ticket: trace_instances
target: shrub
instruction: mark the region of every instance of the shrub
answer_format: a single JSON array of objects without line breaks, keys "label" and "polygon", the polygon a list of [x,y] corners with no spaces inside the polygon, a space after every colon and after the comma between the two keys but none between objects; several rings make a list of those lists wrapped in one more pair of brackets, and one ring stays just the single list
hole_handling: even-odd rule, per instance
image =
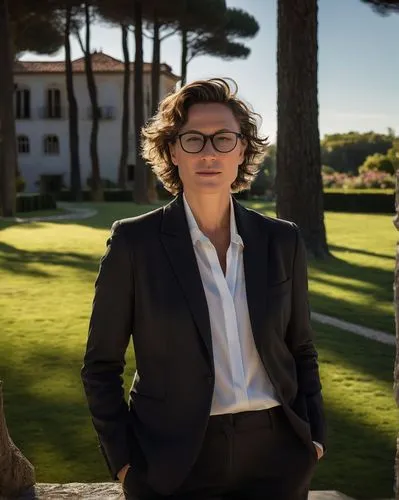
[{"label": "shrub", "polygon": [[391,159],[388,155],[384,155],[379,153],[375,153],[375,154],[368,156],[364,162],[359,168],[358,170],[360,174],[365,173],[371,171],[385,172],[393,174],[395,170]]},{"label": "shrub", "polygon": [[382,188],[380,189],[395,188],[395,176],[386,172],[370,171],[366,171],[358,176],[353,178],[352,185],[355,188],[367,189],[368,188]]},{"label": "shrub", "polygon": [[328,165],[322,165],[322,174],[334,174],[335,172],[334,168]]},{"label": "shrub", "polygon": [[261,169],[258,173],[255,178],[250,187],[250,194],[256,196],[264,196],[268,190],[272,189],[273,183],[271,177],[266,169]]},{"label": "shrub", "polygon": [[29,194],[21,193],[17,195],[16,202],[16,208],[17,212],[25,212],[38,211],[52,209],[56,209],[56,203],[53,196],[50,194],[41,194],[37,193]]},{"label": "shrub", "polygon": [[371,171],[366,171],[357,176],[352,176],[344,173],[324,174],[322,175],[323,181],[323,186],[327,188],[362,189],[375,188],[386,189],[395,187],[395,176],[385,172]]},{"label": "shrub", "polygon": [[350,177],[348,174],[344,173],[334,172],[336,173],[328,174],[322,174],[323,184],[324,187],[326,187],[343,188],[347,184],[350,182]]},{"label": "shrub", "polygon": [[25,190],[26,184],[24,179],[21,174],[17,174],[16,181],[16,191],[17,193],[21,193]]},{"label": "shrub", "polygon": [[[117,183],[109,179],[105,178],[101,178],[101,185],[103,189],[114,189],[118,188],[118,187]],[[92,177],[90,176],[86,178],[86,183],[89,189],[92,185]]]}]

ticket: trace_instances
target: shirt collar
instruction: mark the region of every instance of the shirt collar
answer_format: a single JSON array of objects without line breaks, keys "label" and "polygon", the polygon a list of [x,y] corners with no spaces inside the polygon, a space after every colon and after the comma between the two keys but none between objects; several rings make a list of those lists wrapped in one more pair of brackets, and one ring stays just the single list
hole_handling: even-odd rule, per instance
[{"label": "shirt collar", "polygon": [[[199,241],[209,240],[202,232],[199,228],[191,209],[186,198],[183,192],[183,201],[189,229],[193,244],[195,244]],[[243,241],[237,230],[236,220],[235,215],[233,201],[230,195],[230,238],[231,242],[239,245],[244,246]]]}]

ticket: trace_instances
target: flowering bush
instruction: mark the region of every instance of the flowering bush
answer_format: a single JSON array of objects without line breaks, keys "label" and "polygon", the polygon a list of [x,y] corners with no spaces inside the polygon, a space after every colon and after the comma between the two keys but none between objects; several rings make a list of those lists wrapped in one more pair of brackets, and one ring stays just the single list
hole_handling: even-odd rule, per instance
[{"label": "flowering bush", "polygon": [[356,176],[352,176],[348,174],[336,172],[331,174],[322,174],[323,182],[323,186],[327,188],[359,189],[376,188],[386,189],[387,188],[395,188],[395,176],[385,172],[370,170],[372,171],[363,172]]}]

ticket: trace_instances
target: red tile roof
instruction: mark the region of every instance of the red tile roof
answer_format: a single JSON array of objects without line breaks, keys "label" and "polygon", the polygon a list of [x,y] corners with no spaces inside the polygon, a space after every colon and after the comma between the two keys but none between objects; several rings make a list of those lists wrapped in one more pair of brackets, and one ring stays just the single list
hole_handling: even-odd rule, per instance
[{"label": "red tile roof", "polygon": [[[16,61],[14,64],[14,74],[31,73],[65,73],[65,61]],[[91,54],[92,63],[94,72],[101,73],[122,73],[124,70],[124,62],[101,52],[95,52]],[[73,73],[82,73],[85,71],[84,64],[84,57],[72,61]],[[170,66],[162,62],[161,67],[161,73],[167,74],[177,81],[179,77],[173,74]],[[144,72],[150,72],[152,64],[148,63],[144,63]],[[134,69],[134,62],[130,63],[132,71]]]}]

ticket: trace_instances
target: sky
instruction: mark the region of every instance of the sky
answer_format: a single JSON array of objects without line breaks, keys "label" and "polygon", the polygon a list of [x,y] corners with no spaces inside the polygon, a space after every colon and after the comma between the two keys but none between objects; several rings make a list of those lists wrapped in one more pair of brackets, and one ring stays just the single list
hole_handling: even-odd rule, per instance
[{"label": "sky", "polygon": [[[319,25],[318,29],[319,57],[318,79],[319,87],[319,126],[321,135],[355,130],[361,132],[372,130],[383,133],[391,126],[399,136],[399,15],[380,16],[368,5],[359,0],[319,0]],[[262,116],[261,132],[274,142],[277,128],[277,71],[276,56],[277,34],[277,13],[276,0],[226,0],[227,6],[241,8],[254,16],[261,27],[255,39],[243,41],[252,51],[246,60],[224,61],[220,59],[206,56],[194,58],[188,65],[188,81],[212,77],[231,77],[237,82],[240,96]],[[120,29],[96,25],[92,28],[92,49],[100,50],[114,57],[122,59],[121,37]],[[175,75],[180,73],[180,40],[176,35],[163,42],[161,48],[161,61],[170,65]],[[36,55],[28,52],[21,57],[25,60],[63,60],[65,51],[61,50],[51,56]],[[152,40],[146,39],[144,43],[144,58],[147,63],[151,61]],[[72,39],[72,57],[77,58],[82,56],[77,40]],[[130,42],[131,57],[134,57],[133,33]]]}]

